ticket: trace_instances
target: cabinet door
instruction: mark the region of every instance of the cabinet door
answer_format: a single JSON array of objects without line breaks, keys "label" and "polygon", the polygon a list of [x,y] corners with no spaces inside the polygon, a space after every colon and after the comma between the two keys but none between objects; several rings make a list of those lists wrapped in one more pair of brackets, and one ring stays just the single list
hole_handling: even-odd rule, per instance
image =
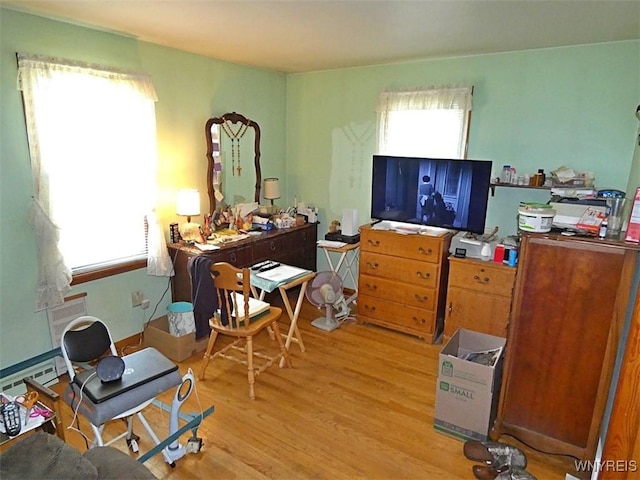
[{"label": "cabinet door", "polygon": [[478,292],[453,286],[449,286],[447,294],[447,308],[444,329],[445,339],[451,338],[458,328],[462,328],[501,337],[506,338],[511,299],[504,297]]},{"label": "cabinet door", "polygon": [[625,250],[597,243],[552,240],[542,237],[525,237],[516,286],[516,293],[507,346],[507,356],[498,428],[507,433],[513,432],[532,446],[556,453],[592,458],[609,385],[615,347],[608,347],[609,340],[617,338],[616,316],[623,310],[616,306],[625,258]]}]

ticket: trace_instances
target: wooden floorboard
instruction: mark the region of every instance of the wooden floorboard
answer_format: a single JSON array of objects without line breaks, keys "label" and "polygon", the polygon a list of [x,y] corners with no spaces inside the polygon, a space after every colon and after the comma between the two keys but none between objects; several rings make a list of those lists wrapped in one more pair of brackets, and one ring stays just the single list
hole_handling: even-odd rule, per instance
[{"label": "wooden floorboard", "polygon": [[[471,479],[473,462],[466,459],[462,452],[463,442],[434,431],[433,423],[438,354],[442,347],[410,336],[378,327],[347,322],[334,332],[323,332],[309,323],[323,313],[305,301],[299,323],[306,349],[304,354],[295,343],[290,347],[293,369],[272,367],[256,378],[256,400],[249,400],[246,372],[242,365],[220,359],[210,362],[205,380],[196,382],[197,389],[184,404],[182,412],[191,413],[215,406],[215,412],[205,419],[198,432],[204,443],[200,453],[185,455],[172,469],[158,454],[144,464],[162,479],[357,479]],[[542,480],[564,479],[573,466],[573,459],[543,454],[529,449],[507,436],[501,440],[520,446],[528,455],[530,472]],[[169,414],[152,405],[145,415],[161,438],[168,434]],[[182,374],[190,368],[198,375],[202,355],[197,355],[179,364]],[[141,436],[140,450],[144,454],[153,444],[138,422],[134,431]],[[274,353],[278,346],[265,334],[256,338],[255,344]],[[83,438],[75,432],[67,431],[68,442],[82,450],[86,449]],[[120,430],[123,423],[107,426],[105,438]],[[170,405],[174,392],[168,392],[158,398]],[[65,425],[69,425],[73,413],[67,407],[64,413]],[[80,419],[82,431],[89,432],[86,420]],[[126,452],[126,444],[121,441],[113,445]],[[181,444],[187,444],[188,433],[181,438]],[[284,332],[289,323],[285,320],[281,327]],[[63,382],[54,388],[63,389]],[[274,305],[279,300],[271,296]]]}]

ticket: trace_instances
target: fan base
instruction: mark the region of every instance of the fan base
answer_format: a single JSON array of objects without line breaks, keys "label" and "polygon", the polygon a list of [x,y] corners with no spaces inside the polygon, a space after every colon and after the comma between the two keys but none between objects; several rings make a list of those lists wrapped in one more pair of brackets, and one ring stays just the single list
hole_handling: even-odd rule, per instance
[{"label": "fan base", "polygon": [[335,320],[324,317],[319,317],[311,322],[311,325],[322,330],[329,332],[334,330],[338,328],[339,324]]}]

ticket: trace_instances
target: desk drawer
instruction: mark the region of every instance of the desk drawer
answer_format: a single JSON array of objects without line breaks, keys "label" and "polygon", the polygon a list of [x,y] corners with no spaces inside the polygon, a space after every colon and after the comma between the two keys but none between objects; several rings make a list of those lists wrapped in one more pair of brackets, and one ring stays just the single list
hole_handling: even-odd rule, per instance
[{"label": "desk drawer", "polygon": [[362,295],[368,295],[385,299],[405,305],[412,306],[429,310],[434,310],[436,301],[436,293],[435,289],[421,286],[404,284],[389,280],[367,275],[360,275],[358,291]]},{"label": "desk drawer", "polygon": [[436,288],[438,281],[439,265],[425,262],[418,262],[413,260],[361,251],[359,269],[360,273],[392,280],[396,280],[413,285],[431,288]]},{"label": "desk drawer", "polygon": [[243,247],[221,248],[220,250],[216,250],[202,254],[209,257],[215,262],[226,262],[240,268],[241,267],[249,266],[253,264],[252,252],[249,246],[241,246]]},{"label": "desk drawer", "polygon": [[286,255],[291,248],[288,242],[287,236],[276,236],[262,240],[255,244],[253,248],[253,255],[257,262],[263,259],[269,259],[276,260]]},{"label": "desk drawer", "polygon": [[455,286],[484,293],[488,293],[507,297],[511,297],[516,272],[516,268],[493,264],[486,262],[481,263],[465,261],[459,261],[455,259],[450,259],[449,286]]},{"label": "desk drawer", "polygon": [[411,235],[401,235],[394,232],[373,230],[369,229],[362,229],[360,246],[362,251],[391,255],[406,258],[435,263],[439,263],[441,259],[442,240],[437,237],[433,237],[415,234]]}]

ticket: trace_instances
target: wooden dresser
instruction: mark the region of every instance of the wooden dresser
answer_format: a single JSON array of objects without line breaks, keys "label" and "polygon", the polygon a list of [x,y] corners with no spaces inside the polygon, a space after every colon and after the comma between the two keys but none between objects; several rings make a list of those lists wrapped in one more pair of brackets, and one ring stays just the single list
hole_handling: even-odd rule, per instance
[{"label": "wooden dresser", "polygon": [[439,236],[433,236],[417,234],[405,235],[391,231],[375,230],[368,226],[363,226],[360,230],[361,237],[360,244],[358,295],[358,321],[362,323],[371,323],[414,335],[434,342],[442,332],[446,294],[447,272],[447,261],[452,234],[448,231]]},{"label": "wooden dresser", "polygon": [[173,260],[175,269],[175,275],[172,279],[172,301],[191,301],[191,283],[189,274],[187,270],[187,262],[192,256],[205,255],[217,262],[227,262],[239,267],[249,266],[264,260],[272,260],[310,270],[316,271],[317,245],[317,224],[312,223],[291,228],[274,230],[221,246],[218,250],[203,252],[196,247],[179,244],[172,244],[168,245],[170,255]]},{"label": "wooden dresser", "polygon": [[447,294],[446,311],[443,343],[450,339],[459,327],[500,337],[506,338],[514,284],[516,273],[516,268],[499,263],[470,258],[458,258],[450,256]]},{"label": "wooden dresser", "polygon": [[564,237],[559,235],[523,234],[512,312],[510,321],[499,409],[492,437],[497,438],[503,434],[511,435],[534,448],[555,454],[568,455],[593,461],[611,382],[613,369],[632,289],[634,273],[638,259],[638,246],[615,241]]}]

